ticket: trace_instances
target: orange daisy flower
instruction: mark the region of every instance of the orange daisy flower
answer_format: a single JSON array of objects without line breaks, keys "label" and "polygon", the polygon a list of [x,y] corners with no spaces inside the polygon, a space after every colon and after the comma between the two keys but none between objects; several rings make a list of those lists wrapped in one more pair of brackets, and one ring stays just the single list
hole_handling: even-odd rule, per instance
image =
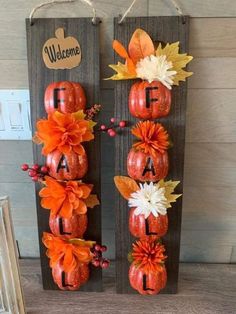
[{"label": "orange daisy flower", "polygon": [[40,190],[39,195],[42,199],[41,200],[41,207],[51,210],[54,215],[59,215],[64,218],[70,218],[74,214],[85,214],[87,211],[87,206],[85,201],[89,196],[92,190],[93,185],[83,183],[76,181],[58,182],[58,181],[48,176],[45,176],[46,186]]},{"label": "orange daisy flower", "polygon": [[81,155],[85,152],[83,147],[80,143],[94,139],[93,130],[94,122],[84,119],[85,115],[81,110],[75,113],[70,113],[64,114],[56,111],[53,113],[48,115],[48,119],[41,119],[36,123],[37,128],[36,135],[35,133],[34,141],[40,144],[43,143],[44,145],[42,152],[45,155],[50,154],[53,150],[57,149],[64,154],[68,154],[72,150],[76,153]]},{"label": "orange daisy flower", "polygon": [[142,239],[144,240],[139,240],[134,243],[133,244],[133,250],[131,254],[133,259],[133,263],[142,270],[147,273],[150,272],[155,272],[162,271],[164,262],[167,257],[167,256],[164,255],[165,251],[164,245],[161,244],[154,239]]},{"label": "orange daisy flower", "polygon": [[138,150],[142,150],[144,152],[155,156],[156,152],[164,153],[164,151],[168,149],[169,143],[168,134],[167,132],[161,124],[152,121],[146,120],[148,121],[138,122],[136,125],[131,131],[133,135],[140,139],[141,140],[133,144],[133,147]]},{"label": "orange daisy flower", "polygon": [[46,255],[50,258],[50,266],[51,268],[55,267],[58,262],[61,261],[65,272],[73,271],[82,263],[88,263],[92,260],[93,256],[90,249],[94,244],[94,242],[77,239],[77,243],[74,239],[70,240],[66,240],[60,237],[55,236],[52,234],[45,232],[44,231],[42,241],[47,249]]}]

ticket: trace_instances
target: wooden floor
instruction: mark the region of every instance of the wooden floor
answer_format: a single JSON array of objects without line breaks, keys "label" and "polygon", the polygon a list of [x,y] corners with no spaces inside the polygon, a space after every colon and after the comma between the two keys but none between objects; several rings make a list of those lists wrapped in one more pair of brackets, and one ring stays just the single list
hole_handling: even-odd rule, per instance
[{"label": "wooden floor", "polygon": [[67,292],[53,291],[43,291],[41,284],[41,277],[39,264],[39,260],[21,260],[21,269],[27,312],[29,314],[81,313],[82,314],[116,314],[120,313],[125,314],[173,314],[177,313],[186,314],[236,314],[236,265],[212,264],[180,264],[179,294],[174,295],[141,296],[139,295],[123,295],[115,293],[114,274],[114,267],[104,272],[104,293],[98,293]]}]

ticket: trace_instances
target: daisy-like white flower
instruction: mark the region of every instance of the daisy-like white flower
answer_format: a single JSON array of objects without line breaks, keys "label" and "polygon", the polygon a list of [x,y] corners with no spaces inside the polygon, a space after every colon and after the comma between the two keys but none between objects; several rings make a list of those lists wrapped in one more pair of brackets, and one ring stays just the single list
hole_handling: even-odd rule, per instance
[{"label": "daisy-like white flower", "polygon": [[161,187],[157,184],[154,185],[152,181],[151,183],[147,184],[149,183],[140,184],[140,190],[137,191],[131,194],[131,196],[129,199],[129,207],[136,207],[134,214],[137,215],[143,214],[145,216],[145,220],[152,213],[156,218],[159,214],[164,215],[167,213],[168,202],[165,196],[165,188]]},{"label": "daisy-like white flower", "polygon": [[173,66],[171,61],[167,62],[166,55],[157,56],[151,55],[140,60],[136,65],[136,69],[137,77],[146,80],[150,83],[154,81],[159,81],[169,89],[171,89],[174,82],[173,81],[174,77],[177,72],[172,70],[173,71],[169,70],[174,67]]}]

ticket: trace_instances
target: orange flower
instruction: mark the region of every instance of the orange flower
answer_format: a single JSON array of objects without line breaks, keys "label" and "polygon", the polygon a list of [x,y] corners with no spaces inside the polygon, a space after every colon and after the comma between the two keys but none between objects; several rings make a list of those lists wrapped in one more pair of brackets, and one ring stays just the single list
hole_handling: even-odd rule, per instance
[{"label": "orange flower", "polygon": [[164,255],[165,251],[164,245],[160,244],[158,241],[151,239],[142,239],[144,240],[139,240],[134,243],[133,244],[133,250],[131,254],[133,259],[134,264],[145,272],[155,272],[162,271],[164,262],[167,257],[167,256]]},{"label": "orange flower", "polygon": [[78,154],[84,154],[84,149],[80,142],[90,141],[94,138],[93,131],[94,122],[86,120],[83,120],[85,116],[81,110],[75,113],[70,113],[64,114],[56,111],[53,113],[48,115],[48,119],[40,119],[37,123],[37,130],[34,139],[37,143],[43,143],[44,145],[42,152],[45,156],[53,151],[53,150],[57,149],[64,154],[68,154],[72,150]]},{"label": "orange flower", "polygon": [[169,143],[168,138],[168,134],[167,132],[161,124],[151,121],[147,120],[147,121],[137,123],[135,127],[132,130],[132,134],[141,140],[133,144],[133,147],[144,152],[155,156],[156,152],[157,151],[161,153],[165,153],[164,152],[168,147]]},{"label": "orange flower", "polygon": [[84,263],[88,264],[92,260],[93,256],[90,250],[94,243],[91,241],[77,240],[78,244],[72,243],[71,244],[72,240],[66,240],[60,237],[55,236],[52,234],[45,232],[44,231],[42,241],[47,248],[47,252],[46,253],[50,260],[50,266],[51,268],[55,267],[58,262],[61,261],[65,272],[73,271],[80,265],[78,264]]},{"label": "orange flower", "polygon": [[92,190],[93,185],[86,184],[76,181],[59,182],[52,178],[46,175],[45,179],[46,183],[46,187],[42,188],[39,193],[39,196],[42,197],[41,204],[42,207],[51,210],[53,214],[57,215],[57,214],[64,218],[70,218],[74,214],[84,214],[87,212],[87,208],[86,204],[84,200],[88,198]]}]

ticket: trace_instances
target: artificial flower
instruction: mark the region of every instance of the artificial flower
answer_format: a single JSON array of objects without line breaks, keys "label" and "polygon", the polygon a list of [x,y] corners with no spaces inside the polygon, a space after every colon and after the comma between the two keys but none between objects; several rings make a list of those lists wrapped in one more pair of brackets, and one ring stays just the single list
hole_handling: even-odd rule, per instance
[{"label": "artificial flower", "polygon": [[84,263],[88,264],[92,259],[93,255],[89,249],[96,243],[92,241],[87,241],[80,239],[75,239],[67,240],[60,237],[55,236],[52,234],[45,232],[44,231],[42,241],[47,249],[46,253],[50,260],[50,267],[52,268],[56,266],[58,262],[61,262],[64,270],[66,272],[72,271],[76,269],[79,265]]},{"label": "artificial flower", "polygon": [[136,208],[134,212],[135,215],[144,215],[146,220],[150,214],[153,214],[156,218],[159,214],[164,215],[166,215],[167,211],[167,200],[165,196],[165,189],[164,187],[160,187],[152,182],[151,183],[147,183],[141,184],[140,182],[140,188],[137,192],[132,193],[128,203],[129,207],[134,207]]},{"label": "artificial flower", "polygon": [[167,212],[167,209],[171,207],[171,203],[177,202],[175,200],[181,196],[181,194],[173,194],[175,188],[179,183],[179,181],[167,181],[161,180],[157,183],[146,183],[138,185],[134,180],[128,177],[122,176],[115,176],[114,181],[117,188],[123,197],[128,200],[129,207],[135,207],[135,215],[144,215],[146,219],[152,213],[156,218],[159,214],[164,216]]},{"label": "artificial flower", "polygon": [[149,81],[149,83],[153,81],[159,81],[168,88],[171,89],[171,85],[179,85],[179,81],[185,81],[185,79],[194,73],[185,71],[183,69],[193,58],[185,54],[179,54],[179,42],[171,44],[167,43],[163,48],[161,43],[155,51],[153,42],[149,35],[143,29],[136,29],[132,36],[128,46],[128,53],[125,48],[119,41],[115,40],[113,42],[113,48],[119,56],[125,60],[125,64],[118,62],[117,65],[113,64],[108,66],[118,73],[107,79],[117,80],[141,78]]},{"label": "artificial flower", "polygon": [[81,143],[87,141],[94,139],[93,131],[93,127],[95,124],[93,121],[85,120],[85,115],[82,110],[75,113],[68,113],[64,114],[57,111],[53,113],[48,115],[48,119],[40,119],[37,123],[37,130],[34,139],[35,143],[43,143],[44,145],[42,152],[45,155],[50,154],[53,150],[57,149],[64,154],[69,154],[72,150],[78,154],[84,154],[85,151]]},{"label": "artificial flower", "polygon": [[133,249],[131,254],[132,258],[134,264],[144,272],[146,273],[153,272],[159,272],[163,271],[163,265],[166,258],[164,245],[163,245],[158,241],[154,239],[148,238],[150,239],[145,239],[139,240],[134,243],[133,244]]},{"label": "artificial flower", "polygon": [[150,154],[155,157],[156,153],[156,152],[163,153],[168,148],[169,144],[168,134],[167,132],[162,125],[153,121],[146,120],[148,121],[138,122],[134,128],[132,128],[132,134],[141,140],[133,144],[133,147],[138,150],[141,150],[146,153]]},{"label": "artificial flower", "polygon": [[156,57],[158,56],[151,55],[146,57],[138,62],[136,68],[137,73],[137,77],[146,80],[150,83],[154,81],[159,81],[169,89],[171,89],[172,88],[174,76],[177,72],[175,71],[171,71],[172,66],[172,62],[168,62],[165,55]]},{"label": "artificial flower", "polygon": [[58,215],[64,218],[70,218],[74,214],[85,214],[87,211],[87,206],[86,201],[89,197],[93,187],[94,186],[90,184],[86,184],[76,181],[59,182],[51,177],[47,176],[45,178],[45,186],[40,190],[39,195],[42,199],[41,200],[41,207],[51,210],[54,215]]}]

